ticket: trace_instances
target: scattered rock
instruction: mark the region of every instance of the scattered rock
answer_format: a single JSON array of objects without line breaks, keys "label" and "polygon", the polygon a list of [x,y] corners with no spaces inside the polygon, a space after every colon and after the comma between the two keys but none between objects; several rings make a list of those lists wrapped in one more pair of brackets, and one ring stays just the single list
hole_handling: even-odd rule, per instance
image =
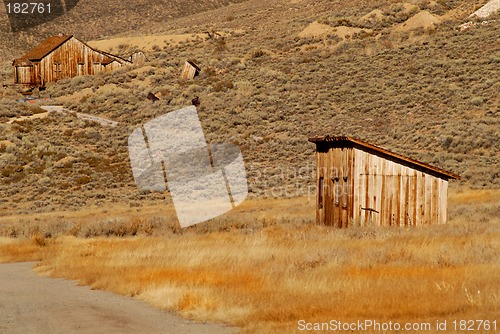
[{"label": "scattered rock", "polygon": [[196,107],[200,106],[201,102],[200,98],[197,96],[193,99],[192,100],[192,105],[196,106]]},{"label": "scattered rock", "polygon": [[149,94],[148,92],[147,99],[149,100],[153,102],[153,103],[160,100],[159,99],[159,98],[154,95],[156,94],[154,94],[150,92]]}]

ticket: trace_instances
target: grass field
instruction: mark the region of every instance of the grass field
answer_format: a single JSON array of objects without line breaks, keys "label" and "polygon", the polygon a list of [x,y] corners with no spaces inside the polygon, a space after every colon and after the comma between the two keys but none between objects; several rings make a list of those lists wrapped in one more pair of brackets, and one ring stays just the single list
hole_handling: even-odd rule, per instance
[{"label": "grass field", "polygon": [[[40,235],[22,239],[0,239],[0,262],[40,260],[37,270],[40,274],[77,280],[82,284],[138,298],[157,307],[177,312],[183,316],[197,320],[223,322],[242,327],[242,333],[298,333],[298,321],[327,322],[331,320],[352,321],[371,319],[379,321],[433,323],[437,320],[470,319],[497,319],[500,305],[500,230],[498,190],[479,191],[461,190],[450,194],[450,224],[407,229],[366,227],[341,230],[312,225],[313,204],[301,199],[248,202],[225,223],[219,223],[218,228],[193,228],[183,232],[152,236],[143,235],[125,238],[107,237],[78,238],[65,235],[48,239]],[[240,224],[229,224],[231,218]]]}]

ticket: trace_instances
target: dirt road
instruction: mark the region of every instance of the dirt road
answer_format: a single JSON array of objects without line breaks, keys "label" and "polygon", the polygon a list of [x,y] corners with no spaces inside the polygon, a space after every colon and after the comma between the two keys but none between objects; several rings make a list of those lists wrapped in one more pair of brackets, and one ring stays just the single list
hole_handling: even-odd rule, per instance
[{"label": "dirt road", "polygon": [[0,333],[49,333],[53,334],[60,333],[68,334],[73,333],[173,333],[204,334],[237,333],[236,329],[217,325],[196,323],[182,319],[174,315],[150,307],[140,301],[106,292],[100,291],[94,291],[87,287],[77,286],[75,282],[65,280],[40,277],[32,269],[35,263],[17,263],[13,264],[0,264]]}]

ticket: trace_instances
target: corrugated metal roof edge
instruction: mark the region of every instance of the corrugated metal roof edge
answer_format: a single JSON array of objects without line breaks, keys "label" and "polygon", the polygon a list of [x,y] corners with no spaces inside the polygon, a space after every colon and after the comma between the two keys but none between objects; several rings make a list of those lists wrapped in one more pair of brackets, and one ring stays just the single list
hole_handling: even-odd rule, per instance
[{"label": "corrugated metal roof edge", "polygon": [[399,160],[405,161],[411,164],[416,165],[442,175],[455,179],[460,180],[460,175],[450,172],[444,170],[430,165],[416,160],[393,152],[352,137],[344,136],[331,136],[327,135],[320,137],[313,137],[308,139],[309,142],[317,143],[326,142],[350,142],[361,146],[395,158]]}]

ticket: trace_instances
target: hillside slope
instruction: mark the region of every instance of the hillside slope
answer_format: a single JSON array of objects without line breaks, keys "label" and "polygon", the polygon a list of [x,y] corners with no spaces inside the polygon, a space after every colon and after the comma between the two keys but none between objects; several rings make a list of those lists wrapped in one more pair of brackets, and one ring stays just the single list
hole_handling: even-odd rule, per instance
[{"label": "hillside slope", "polygon": [[[110,202],[123,202],[134,206],[151,201],[162,201],[162,194],[141,193],[134,185],[128,159],[127,137],[136,127],[167,112],[190,104],[195,95],[201,98],[199,113],[208,142],[231,142],[241,146],[247,167],[252,196],[298,196],[311,194],[314,187],[314,145],[306,141],[308,137],[327,134],[353,136],[462,175],[461,184],[468,187],[499,188],[499,91],[498,68],[500,61],[500,48],[498,42],[499,18],[461,32],[459,27],[471,13],[486,2],[450,1],[435,3],[421,1],[405,4],[392,1],[258,1],[254,0],[176,19],[164,24],[151,24],[146,29],[157,34],[184,35],[178,43],[160,39],[146,51],[149,60],[143,67],[133,67],[98,76],[64,80],[49,87],[40,97],[50,96],[70,109],[119,121],[118,128],[106,128],[68,116],[26,121],[13,125],[0,125],[1,187],[4,213],[17,206],[19,212],[51,210],[55,207],[73,207]],[[191,82],[178,79],[184,60],[192,59],[202,67],[202,74]],[[109,43],[110,51],[126,55],[144,45],[121,45],[100,39],[101,47]],[[28,113],[37,111],[12,103],[5,93],[3,111],[12,117],[13,110]],[[154,105],[145,98],[150,91],[162,99]],[[210,39],[204,31],[218,31],[226,38]],[[298,36],[313,23],[312,35]]]},{"label": "hillside slope", "polygon": [[13,33],[8,23],[6,11],[3,4],[0,8],[0,61],[12,58],[15,53],[24,52],[35,45],[39,40],[58,33],[75,34],[86,40],[124,34],[141,34],[148,31],[151,26],[162,25],[176,18],[215,9],[233,3],[238,3],[244,0],[155,0],[150,1],[142,0],[129,1],[125,2],[117,0],[102,1],[98,0],[80,0],[76,6],[66,14],[54,20],[24,31]]}]

